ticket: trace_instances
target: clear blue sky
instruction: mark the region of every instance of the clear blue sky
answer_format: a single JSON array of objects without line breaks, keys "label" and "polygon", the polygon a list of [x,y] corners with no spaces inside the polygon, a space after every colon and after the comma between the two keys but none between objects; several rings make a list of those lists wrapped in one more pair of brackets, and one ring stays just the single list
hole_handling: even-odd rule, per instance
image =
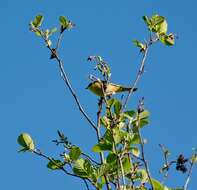
[{"label": "clear blue sky", "polygon": [[[151,15],[157,13],[166,17],[169,24],[169,30],[175,32],[179,37],[174,47],[166,47],[162,45],[157,45],[152,48],[148,56],[145,74],[139,85],[139,91],[131,103],[132,108],[136,108],[136,102],[141,96],[145,97],[146,107],[151,111],[151,123],[142,133],[149,143],[146,147],[147,158],[152,161],[150,166],[152,175],[158,179],[162,179],[158,172],[162,159],[161,153],[158,144],[163,143],[170,149],[174,158],[182,153],[190,156],[192,147],[197,147],[196,136],[197,132],[196,123],[197,92],[196,57],[197,27],[196,23],[197,13],[197,2],[193,0],[183,1],[159,1],[152,0],[146,1],[128,0],[120,1],[116,0],[100,1],[59,0],[53,1],[24,0],[16,1],[7,0],[1,2],[0,10],[1,22],[1,50],[0,83],[1,88],[0,99],[0,117],[1,133],[0,137],[1,149],[1,170],[0,174],[1,178],[0,189],[18,189],[22,190],[49,189],[85,189],[80,181],[66,176],[62,173],[49,171],[46,167],[46,161],[30,154],[18,154],[17,136],[22,132],[29,132],[35,140],[38,147],[48,153],[57,153],[61,151],[50,141],[56,138],[57,129],[63,131],[70,139],[74,143],[83,147],[83,150],[89,152],[94,143],[94,135],[93,131],[81,116],[72,98],[60,78],[55,62],[49,60],[49,53],[38,38],[28,31],[28,23],[38,13],[45,15],[45,22],[44,26],[49,27],[57,26],[59,15],[65,15],[75,23],[77,28],[65,34],[60,53],[65,63],[65,67],[72,81],[73,86],[79,95],[82,103],[89,113],[94,113],[96,109],[96,97],[84,89],[88,83],[87,75],[91,73],[93,66],[85,60],[90,55],[102,55],[112,68],[112,78],[114,82],[129,84],[134,78],[135,71],[139,65],[139,53],[131,43],[131,39],[147,39],[147,33],[146,28],[141,18],[144,15]],[[183,184],[184,176],[179,173],[171,176],[168,184],[175,187]],[[190,188],[194,190],[197,185],[197,168],[194,168]]]}]

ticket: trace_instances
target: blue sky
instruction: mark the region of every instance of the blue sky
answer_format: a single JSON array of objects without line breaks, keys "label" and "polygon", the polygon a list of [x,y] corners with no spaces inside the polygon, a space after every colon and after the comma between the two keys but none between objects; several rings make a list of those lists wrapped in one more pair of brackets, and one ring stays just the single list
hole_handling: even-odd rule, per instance
[{"label": "blue sky", "polygon": [[[96,109],[96,97],[84,89],[88,83],[88,76],[93,70],[93,66],[85,60],[90,55],[100,55],[110,64],[112,71],[112,81],[128,85],[133,80],[140,61],[140,55],[136,48],[131,44],[132,39],[147,39],[147,30],[141,18],[144,15],[151,15],[157,13],[166,17],[169,25],[169,31],[175,32],[179,37],[174,47],[168,47],[158,44],[151,48],[147,60],[146,71],[139,85],[139,90],[130,103],[130,108],[135,108],[139,98],[144,96],[146,106],[151,113],[151,124],[143,132],[144,137],[148,139],[146,150],[148,160],[152,160],[150,166],[152,175],[156,178],[162,179],[158,172],[162,159],[161,153],[158,144],[163,143],[171,150],[173,159],[181,153],[189,156],[192,152],[192,147],[197,147],[196,132],[197,134],[196,124],[197,90],[196,86],[197,74],[196,56],[197,28],[196,22],[197,14],[197,2],[193,0],[183,1],[155,1],[151,0],[147,1],[126,0],[122,1],[103,0],[97,1],[58,0],[54,1],[23,0],[17,1],[6,0],[2,2],[0,7],[1,25],[1,48],[0,83],[1,88],[0,99],[1,130],[0,141],[2,147],[0,160],[1,166],[1,189],[12,189],[31,190],[44,188],[49,190],[62,188],[83,189],[81,181],[65,176],[60,172],[51,172],[46,167],[47,162],[31,154],[18,154],[17,136],[22,132],[27,132],[31,134],[39,148],[52,155],[58,154],[61,150],[50,142],[56,138],[57,129],[63,131],[73,143],[81,146],[88,153],[94,144],[94,133],[87,123],[81,116],[72,98],[60,78],[57,66],[54,61],[49,60],[49,53],[40,39],[28,31],[28,23],[36,15],[40,13],[45,16],[45,28],[58,26],[58,17],[63,14],[76,23],[76,28],[66,33],[61,48],[60,53],[65,63],[65,68],[87,112],[94,118]],[[182,185],[186,176],[178,173],[170,178],[167,185],[175,187]],[[196,189],[197,168],[194,169],[189,189]]]}]

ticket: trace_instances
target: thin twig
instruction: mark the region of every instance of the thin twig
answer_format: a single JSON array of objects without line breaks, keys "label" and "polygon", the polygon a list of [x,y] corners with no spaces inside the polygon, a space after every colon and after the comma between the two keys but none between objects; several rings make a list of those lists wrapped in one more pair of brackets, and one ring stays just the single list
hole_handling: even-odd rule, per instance
[{"label": "thin twig", "polygon": [[[62,62],[58,56],[56,56],[56,61],[57,59],[60,70],[62,79],[63,79],[70,91],[77,104],[80,111],[86,119],[95,130],[96,130],[96,126],[87,114],[83,108],[73,88],[72,87],[70,82],[68,78],[66,73],[65,72],[64,67]],[[50,50],[52,49],[50,48],[49,48]]]},{"label": "thin twig", "polygon": [[[39,150],[32,150],[32,154],[33,153],[46,159],[51,162],[55,165],[66,174],[71,176],[79,178],[83,180],[87,188],[87,190],[89,190],[89,187],[87,182],[86,179],[76,175],[69,172],[62,166],[61,166],[55,162],[52,158],[44,154]],[[88,178],[87,180],[89,180]]]},{"label": "thin twig", "polygon": [[86,179],[83,179],[84,182],[86,186],[87,190],[91,190],[89,188],[89,186],[87,182]]},{"label": "thin twig", "polygon": [[118,155],[118,160],[120,165],[122,177],[123,187],[124,187],[123,190],[127,189],[126,188],[126,186],[125,175],[124,170],[122,162],[120,155]]},{"label": "thin twig", "polygon": [[164,166],[161,170],[161,172],[164,167],[165,169],[165,174],[164,175],[162,184],[164,184],[164,183],[166,180],[168,176],[168,172],[170,167],[173,163],[176,163],[176,161],[174,161],[168,162],[168,150],[163,146],[165,145],[159,144],[160,147],[162,151],[164,158]]},{"label": "thin twig", "polygon": [[[106,110],[108,110],[109,114],[109,116],[111,120],[112,125],[109,127],[112,129],[111,133],[112,131],[113,140],[113,144],[114,150],[117,156],[117,165],[118,165],[117,169],[117,173],[118,177],[117,182],[118,184],[117,185],[119,190],[121,188],[120,179],[119,166],[120,164],[122,179],[123,185],[125,188],[126,184],[125,179],[123,165],[122,167],[122,162],[119,155],[118,154],[118,153],[115,142],[114,138],[113,129],[115,127],[116,121],[115,123],[114,118],[113,116],[110,108],[108,104],[108,102],[106,96],[106,88],[102,82],[102,92],[104,96],[103,97],[104,101],[106,105]],[[108,81],[106,81],[106,85],[108,85]]]},{"label": "thin twig", "polygon": [[[117,156],[117,165],[118,165],[117,169],[117,173],[118,177],[117,182],[117,184],[119,190],[121,186],[120,181],[119,167],[119,163],[121,168],[121,160],[119,158],[118,152],[116,148],[115,139],[114,141],[113,129],[115,125],[114,118],[112,114],[111,110],[108,104],[108,102],[106,96],[106,88],[102,82],[101,88],[102,86],[102,92],[104,96],[103,95],[103,99],[104,101],[106,106],[106,110],[108,110],[109,114],[109,116],[111,120],[112,125],[110,125],[110,127],[112,130],[111,130],[113,138],[113,144],[114,150]],[[125,172],[121,170],[122,172],[121,171],[124,186],[125,186],[124,173]],[[106,85],[108,85],[108,81],[106,81]],[[123,169],[122,167],[121,169]]]},{"label": "thin twig", "polygon": [[[57,54],[57,53],[56,49],[53,49],[51,48],[49,43],[45,36],[41,34],[42,37],[47,45],[47,47],[50,51],[54,58],[57,60],[60,71],[61,76],[66,85],[71,93],[79,109],[82,114],[93,128],[96,130],[97,130],[97,128],[93,121],[92,121],[83,108],[75,92],[67,75],[64,69],[64,66],[62,61]],[[60,36],[59,41],[58,45],[60,42],[61,37]]]},{"label": "thin twig", "polygon": [[[101,115],[102,109],[103,99],[102,96],[99,100],[98,105],[97,120],[97,127],[96,131],[97,139],[98,143],[99,143],[101,136],[100,132],[100,128],[101,124],[100,126]],[[100,154],[101,164],[105,163],[104,162],[104,156],[102,152]]]},{"label": "thin twig", "polygon": [[158,41],[158,37],[157,36],[153,37],[155,36],[152,37],[150,32],[150,37],[149,41],[145,44],[146,48],[145,49],[142,53],[143,53],[143,56],[140,64],[140,68],[139,69],[135,80],[131,86],[131,88],[128,93],[126,97],[125,101],[123,105],[122,110],[123,112],[126,108],[127,104],[133,93],[135,88],[136,88],[139,81],[141,77],[144,72],[145,63],[149,49],[152,44]]},{"label": "thin twig", "polygon": [[130,97],[131,97],[132,93],[133,95],[134,90],[136,87],[144,71],[145,60],[146,60],[149,48],[150,45],[148,44],[146,44],[146,48],[144,52],[143,51],[143,56],[142,60],[140,64],[140,67],[138,73],[134,82],[131,86],[132,87],[129,91],[129,92],[126,97],[125,102],[123,104],[123,110],[125,110]]},{"label": "thin twig", "polygon": [[[103,97],[100,97],[98,104],[97,120],[97,129],[96,133],[97,131],[97,135],[98,143],[99,143],[101,137],[100,130],[101,125],[100,124],[101,116],[103,101]],[[108,179],[107,175],[104,175],[104,178],[106,182],[106,186],[107,190],[110,190],[111,188],[109,183],[109,179]],[[102,151],[100,154],[101,164],[104,164],[105,162],[104,155]]]},{"label": "thin twig", "polygon": [[194,162],[191,162],[190,165],[189,171],[184,185],[184,190],[187,190],[188,185],[191,177],[192,171],[194,164]]},{"label": "thin twig", "polygon": [[55,49],[58,50],[60,46],[61,38],[62,40],[63,33],[60,32],[57,42],[57,44]]},{"label": "thin twig", "polygon": [[146,172],[148,176],[149,181],[151,186],[151,189],[154,190],[154,188],[151,177],[149,169],[148,164],[145,158],[144,144],[140,131],[140,118],[138,113],[137,120],[137,125],[136,125],[140,141],[140,145],[142,157],[142,160],[144,164]]},{"label": "thin twig", "polygon": [[90,156],[84,153],[81,153],[81,155],[82,155],[88,159],[90,161],[97,165],[99,165],[101,164],[91,158]]}]

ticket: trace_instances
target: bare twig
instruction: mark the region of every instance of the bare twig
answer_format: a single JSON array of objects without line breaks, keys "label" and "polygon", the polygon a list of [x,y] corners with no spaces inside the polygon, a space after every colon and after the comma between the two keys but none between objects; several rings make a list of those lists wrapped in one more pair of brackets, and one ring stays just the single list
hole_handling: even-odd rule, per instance
[{"label": "bare twig", "polygon": [[142,160],[144,164],[146,172],[148,176],[148,179],[150,183],[151,187],[152,190],[154,190],[154,188],[151,177],[149,169],[148,164],[145,158],[144,144],[140,131],[140,118],[138,113],[137,118],[137,123],[136,125],[140,141],[140,145],[142,157]]},{"label": "bare twig", "polygon": [[[97,138],[98,144],[99,142],[101,137],[100,130],[100,123],[102,108],[103,100],[102,96],[99,100],[98,105],[97,120],[97,127],[96,132]],[[103,164],[104,162],[104,156],[102,152],[100,154],[101,163]]]},{"label": "bare twig", "polygon": [[[168,171],[170,167],[172,164],[172,162],[168,162],[168,153],[169,155],[168,150],[163,146],[165,145],[159,144],[160,147],[162,151],[164,158],[164,167],[166,172],[165,173],[163,179],[163,183],[162,181],[163,185],[168,176]],[[162,172],[163,167],[161,170]]]},{"label": "bare twig", "polygon": [[194,162],[190,162],[190,166],[188,174],[183,188],[185,189],[183,190],[187,190],[188,185],[192,174],[192,170],[194,165]]},{"label": "bare twig", "polygon": [[57,41],[56,48],[54,49],[58,50],[60,46],[61,38],[62,40],[63,33],[60,33]]},{"label": "bare twig", "polygon": [[146,45],[145,43],[146,47],[144,51],[142,51],[143,55],[140,65],[140,67],[137,74],[136,78],[133,83],[132,82],[131,88],[126,97],[125,101],[123,105],[122,110],[123,112],[126,108],[127,104],[133,93],[135,88],[136,88],[139,81],[141,77],[144,72],[145,63],[149,49],[152,44],[158,41],[158,37],[156,36],[157,37],[152,37],[150,33],[150,38],[148,43],[147,41]]},{"label": "bare twig", "polygon": [[[97,128],[93,121],[92,121],[83,108],[75,92],[67,75],[64,69],[64,66],[62,61],[57,54],[57,53],[56,49],[51,48],[48,40],[45,36],[41,34],[42,37],[47,45],[47,47],[50,51],[52,56],[57,60],[60,71],[61,76],[63,80],[68,88],[74,99],[79,109],[82,114],[93,128],[96,130],[97,130]],[[57,46],[58,48],[61,38],[60,36],[58,40]]]},{"label": "bare twig", "polygon": [[123,190],[127,189],[126,188],[126,183],[124,170],[122,162],[120,155],[118,155],[118,160],[120,165],[122,177],[123,187],[124,187]]},{"label": "bare twig", "polygon": [[[56,56],[56,60],[58,61],[59,69],[60,67],[61,76],[65,83],[69,89],[71,93],[77,104],[80,111],[86,119],[95,130],[96,130],[96,126],[87,114],[83,108],[73,88],[72,87],[70,82],[68,78],[66,73],[65,72],[64,67],[62,62],[58,56]],[[50,50],[52,49],[50,48],[49,48]]]},{"label": "bare twig", "polygon": [[[97,132],[96,130],[97,134],[97,139],[99,143],[101,137],[100,130],[101,124],[100,126],[101,115],[103,102],[103,98],[102,96],[99,100],[98,105],[97,120]],[[107,190],[110,190],[111,188],[110,186],[108,177],[105,175],[104,174],[104,178],[106,182],[106,186]],[[101,164],[105,163],[104,155],[102,151],[100,154],[101,163],[103,163]]]},{"label": "bare twig", "polygon": [[150,45],[148,44],[146,44],[146,48],[144,52],[143,51],[143,56],[142,60],[140,64],[140,67],[138,73],[134,82],[131,86],[132,87],[129,91],[129,92],[126,97],[125,101],[123,105],[123,110],[125,110],[130,97],[131,97],[132,93],[133,95],[134,90],[136,87],[144,71],[145,60],[146,60],[149,48]]}]

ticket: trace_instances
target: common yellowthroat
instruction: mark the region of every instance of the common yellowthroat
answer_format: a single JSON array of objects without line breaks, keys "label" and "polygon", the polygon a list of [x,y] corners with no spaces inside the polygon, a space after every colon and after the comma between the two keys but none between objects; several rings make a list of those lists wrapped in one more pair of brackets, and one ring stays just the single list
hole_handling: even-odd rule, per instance
[{"label": "common yellowthroat", "polygon": [[[109,96],[114,94],[117,93],[128,91],[132,90],[133,89],[129,87],[125,87],[121,85],[110,83],[106,84],[104,81],[100,81],[98,80],[96,81],[95,81],[89,84],[86,89],[88,89],[92,92],[98,96],[99,96],[103,97],[104,95],[103,91],[104,93],[105,91],[105,96]],[[138,88],[134,88],[133,91],[136,91],[137,89]]]}]

